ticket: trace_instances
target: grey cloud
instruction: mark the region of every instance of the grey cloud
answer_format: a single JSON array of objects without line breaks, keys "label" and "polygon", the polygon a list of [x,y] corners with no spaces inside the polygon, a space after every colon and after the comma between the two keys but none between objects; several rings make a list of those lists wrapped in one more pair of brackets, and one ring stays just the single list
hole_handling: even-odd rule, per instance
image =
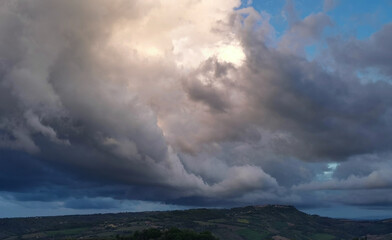
[{"label": "grey cloud", "polygon": [[389,169],[392,167],[390,162],[391,158],[391,154],[389,152],[381,154],[367,154],[349,157],[346,161],[339,164],[333,173],[333,177],[340,179],[345,179],[352,175],[359,177],[364,177],[370,175],[374,171],[385,169]]},{"label": "grey cloud", "polygon": [[77,209],[111,209],[118,208],[119,206],[118,202],[116,202],[110,199],[93,199],[84,198],[80,199],[72,199],[68,200],[64,203],[64,207],[68,208]]},{"label": "grey cloud", "polygon": [[388,206],[391,198],[390,191],[392,187],[392,183],[390,175],[391,170],[390,157],[390,153],[386,153],[384,154],[369,154],[350,157],[347,161],[341,163],[334,169],[330,179],[326,179],[322,181],[314,181],[297,185],[292,187],[295,191],[304,192],[308,192],[310,194],[322,196],[330,202],[352,205],[365,206]]},{"label": "grey cloud", "polygon": [[382,29],[374,34],[368,39],[364,40],[352,39],[348,41],[330,40],[331,50],[332,48],[332,54],[338,63],[343,65],[345,67],[353,67],[358,70],[362,70],[365,68],[375,68],[380,70],[382,74],[386,74],[388,77],[392,76],[392,70],[390,64],[388,64],[392,59],[392,54],[387,50],[391,48],[392,34],[392,24],[386,24]]},{"label": "grey cloud", "polygon": [[300,20],[298,16],[298,14],[295,7],[294,2],[293,0],[287,0],[284,6],[282,14],[286,17],[287,20],[290,25],[294,25],[296,23]]},{"label": "grey cloud", "polygon": [[60,144],[65,144],[69,145],[69,142],[66,140],[62,140],[57,137],[57,133],[53,130],[53,128],[43,125],[40,119],[34,114],[30,111],[26,111],[28,112],[25,112],[24,116],[26,119],[27,125],[29,125],[33,130],[38,132],[51,139],[51,141],[53,141]]},{"label": "grey cloud", "polygon": [[5,121],[1,124],[0,147],[2,148],[20,150],[25,151],[30,153],[34,153],[39,152],[40,148],[36,145],[31,137],[29,132],[25,127],[18,124],[9,124],[9,121]]},{"label": "grey cloud", "polygon": [[[221,144],[219,149],[210,149],[196,157],[182,156],[182,161],[184,162],[185,168],[192,172],[196,173],[201,176],[208,182],[214,183],[225,176],[228,166],[242,165],[246,163],[258,166],[266,173],[274,178],[280,186],[287,187],[301,183],[305,183],[310,181],[316,177],[319,173],[325,171],[325,163],[307,163],[291,157],[276,156],[276,151],[283,151],[278,146],[282,144],[279,136],[269,136],[267,133],[263,132],[258,140],[252,139],[248,140],[242,139],[240,141]],[[225,164],[221,161],[224,160]]]},{"label": "grey cloud", "polygon": [[[83,208],[90,204],[89,198],[139,199],[184,204],[229,204],[265,202],[295,203],[305,205],[313,201],[322,202],[321,197],[305,193],[304,189],[327,190],[339,185],[341,189],[390,188],[390,183],[387,171],[380,168],[389,164],[372,165],[371,169],[350,168],[351,163],[376,162],[372,159],[354,160],[349,157],[373,153],[385,153],[392,148],[391,101],[392,86],[385,82],[362,84],[352,71],[352,67],[377,66],[388,72],[388,51],[380,51],[391,48],[386,40],[392,35],[387,26],[369,40],[332,43],[333,53],[338,64],[343,61],[352,66],[344,70],[329,71],[317,61],[309,61],[302,55],[304,47],[320,38],[324,28],[332,24],[326,13],[315,13],[302,20],[292,13],[290,29],[274,47],[267,44],[274,32],[266,17],[249,8],[229,13],[227,22],[218,22],[221,31],[210,31],[227,41],[237,38],[247,58],[238,66],[221,60],[216,56],[209,57],[198,66],[185,69],[178,63],[169,37],[165,35],[159,44],[166,44],[162,53],[148,45],[128,49],[127,42],[139,36],[131,35],[130,39],[117,39],[113,29],[121,32],[124,21],[130,25],[151,13],[155,6],[138,1],[59,1],[39,0],[34,2],[6,1],[0,3],[0,147],[5,151],[27,152],[29,160],[20,155],[21,162],[7,162],[12,154],[2,153],[1,163],[3,168],[19,174],[15,179],[4,171],[0,175],[9,185],[1,185],[1,191],[13,194],[19,200],[70,199],[65,205],[74,208]],[[314,183],[314,179],[325,170],[327,162],[341,162],[330,183]],[[31,192],[19,185],[24,174],[23,165],[31,170]],[[342,45],[352,50],[353,54],[344,58],[338,50]],[[96,208],[111,208],[111,203],[104,201],[92,204]],[[173,23],[169,21],[164,24],[174,36],[184,29],[171,29]],[[164,54],[164,58],[152,59],[150,54]],[[244,15],[244,11],[251,12],[247,19]],[[193,36],[201,41],[206,36]],[[372,61],[361,60],[369,55]],[[198,51],[195,46],[191,55]]]},{"label": "grey cloud", "polygon": [[304,54],[304,47],[314,42],[320,38],[325,28],[332,25],[332,22],[329,16],[324,13],[317,13],[308,16],[301,21],[295,21],[279,43],[279,47],[282,51],[287,52],[296,53],[296,54],[300,53]]},{"label": "grey cloud", "polygon": [[248,53],[248,63],[244,69],[245,86],[248,97],[247,107],[251,106],[254,119],[256,123],[265,128],[288,133],[291,138],[289,149],[293,150],[302,158],[323,159],[321,158],[343,159],[347,156],[374,151],[386,151],[390,149],[389,138],[391,128],[385,119],[389,119],[390,94],[391,88],[390,84],[379,82],[362,85],[357,78],[346,79],[338,72],[329,72],[316,62],[309,62],[304,59],[264,47],[257,48],[253,45],[258,43],[249,43],[249,48],[253,50]]},{"label": "grey cloud", "polygon": [[323,8],[324,12],[326,12],[330,11],[336,7],[338,3],[338,1],[336,0],[324,0],[324,3]]},{"label": "grey cloud", "polygon": [[[212,111],[225,112],[230,106],[230,100],[228,96],[230,93],[224,90],[228,87],[230,90],[230,83],[225,82],[229,79],[226,80],[227,72],[234,67],[229,64],[220,63],[215,59],[209,59],[200,66],[199,69],[192,73],[191,76],[195,76],[190,79],[185,80],[184,85],[185,90],[190,98],[194,101],[201,102],[209,107]],[[222,84],[224,87],[224,89],[219,85],[217,84]]]},{"label": "grey cloud", "polygon": [[359,177],[352,175],[346,179],[342,180],[333,180],[325,182],[320,182],[308,183],[293,187],[296,190],[338,190],[361,189],[383,189],[392,187],[392,181],[390,178],[390,169],[384,169],[375,171],[364,177]]},{"label": "grey cloud", "polygon": [[[110,68],[107,62],[103,62],[95,48],[104,45],[106,31],[103,23],[109,26],[123,17],[110,11],[108,16],[98,3],[91,4],[74,1],[62,2],[41,1],[36,4],[18,2],[10,3],[2,11],[12,12],[2,15],[12,22],[21,22],[19,27],[26,30],[19,38],[27,41],[14,42],[15,49],[25,48],[29,51],[22,52],[15,62],[4,60],[11,66],[3,69],[2,86],[9,89],[21,105],[13,117],[19,117],[20,126],[11,126],[6,129],[12,140],[2,140],[2,147],[24,148],[17,146],[22,145],[31,152],[41,151],[41,157],[57,165],[68,166],[69,171],[89,172],[93,175],[106,177],[112,180],[129,183],[146,182],[159,182],[168,177],[164,171],[176,171],[174,164],[163,163],[168,157],[167,146],[160,130],[156,125],[156,116],[134,96],[129,96],[118,86],[110,83],[106,80],[112,72],[100,70],[99,66]],[[56,122],[61,123],[60,134],[68,135],[70,146],[55,146],[61,142],[54,126]],[[39,141],[36,132],[53,141],[55,145],[51,144],[46,141]],[[150,177],[142,174],[131,175],[142,169],[152,172]],[[65,118],[71,119],[69,127],[61,122]],[[1,50],[5,51],[11,46],[1,44]],[[2,115],[4,121],[12,121],[10,116]],[[4,34],[14,29],[5,28]],[[45,118],[45,125],[41,122],[40,118]],[[34,131],[24,130],[28,126]],[[126,14],[132,13],[135,9],[131,9]],[[119,98],[113,98],[113,94],[117,94]],[[87,152],[84,156],[80,149]],[[62,157],[55,157],[62,152]],[[186,173],[181,176],[187,177]]]}]

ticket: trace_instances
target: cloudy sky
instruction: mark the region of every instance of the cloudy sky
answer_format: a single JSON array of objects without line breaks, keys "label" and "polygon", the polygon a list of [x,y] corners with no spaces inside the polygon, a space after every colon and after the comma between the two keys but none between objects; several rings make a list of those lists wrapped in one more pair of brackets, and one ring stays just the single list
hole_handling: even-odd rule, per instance
[{"label": "cloudy sky", "polygon": [[392,217],[392,1],[342,0],[301,0],[295,1],[273,0],[110,0],[0,0],[0,217],[129,211],[179,209],[197,207],[225,207],[264,204],[289,204],[310,213],[336,217]]}]

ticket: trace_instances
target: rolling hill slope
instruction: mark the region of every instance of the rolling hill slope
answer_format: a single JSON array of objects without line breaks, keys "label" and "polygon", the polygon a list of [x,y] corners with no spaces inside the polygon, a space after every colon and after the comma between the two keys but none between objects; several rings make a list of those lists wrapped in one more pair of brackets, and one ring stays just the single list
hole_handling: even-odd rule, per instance
[{"label": "rolling hill slope", "polygon": [[327,218],[304,213],[291,206],[277,205],[267,205],[265,206],[250,206],[241,208],[223,209],[198,209],[179,211],[153,212],[105,214],[45,217],[0,219],[0,239],[110,239],[116,239],[116,236],[126,236],[131,234],[135,231],[150,228],[168,229],[174,227],[185,229],[192,229],[196,231],[211,231],[214,235],[223,240],[249,240],[272,239],[276,240],[297,239],[317,239],[321,240],[350,239],[366,236],[370,239],[392,239],[392,220],[374,221],[357,221]]}]

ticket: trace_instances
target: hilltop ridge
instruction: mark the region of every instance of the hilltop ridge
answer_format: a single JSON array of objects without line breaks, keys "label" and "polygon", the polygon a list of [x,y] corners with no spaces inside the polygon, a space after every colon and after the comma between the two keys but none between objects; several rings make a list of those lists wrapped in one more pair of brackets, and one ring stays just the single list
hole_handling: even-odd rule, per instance
[{"label": "hilltop ridge", "polygon": [[195,231],[210,231],[218,238],[226,240],[258,240],[263,239],[268,240],[273,239],[277,240],[296,239],[324,239],[328,240],[341,239],[352,239],[356,237],[366,236],[370,239],[392,239],[387,234],[392,233],[392,221],[388,220],[378,221],[358,221],[328,218],[307,214],[289,205],[257,205],[255,206],[237,207],[229,209],[211,209],[205,208],[184,210],[105,214],[27,218],[16,218],[0,219],[0,239],[66,239],[74,238],[93,239],[115,239],[115,236],[125,236],[147,228],[168,229],[174,227],[182,229],[191,229]]}]

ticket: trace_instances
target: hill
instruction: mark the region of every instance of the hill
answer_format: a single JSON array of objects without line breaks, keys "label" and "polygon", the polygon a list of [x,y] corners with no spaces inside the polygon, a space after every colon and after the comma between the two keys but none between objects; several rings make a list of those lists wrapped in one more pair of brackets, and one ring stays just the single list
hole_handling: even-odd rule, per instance
[{"label": "hill", "polygon": [[296,209],[295,207],[282,205],[267,205],[265,206],[250,206],[241,208],[223,209],[197,209],[178,211],[148,212],[107,214],[65,216],[22,218],[12,218],[0,219],[0,239],[14,240],[19,239],[115,239],[124,236],[129,236],[136,231],[141,231],[148,228],[169,229],[175,227],[181,229],[191,229],[198,232],[209,231],[222,240],[249,240],[272,239],[276,240],[297,239],[314,239],[321,240],[350,239],[367,236],[367,239],[392,239],[392,220],[374,221],[357,221],[322,217],[315,215],[309,215]]}]

